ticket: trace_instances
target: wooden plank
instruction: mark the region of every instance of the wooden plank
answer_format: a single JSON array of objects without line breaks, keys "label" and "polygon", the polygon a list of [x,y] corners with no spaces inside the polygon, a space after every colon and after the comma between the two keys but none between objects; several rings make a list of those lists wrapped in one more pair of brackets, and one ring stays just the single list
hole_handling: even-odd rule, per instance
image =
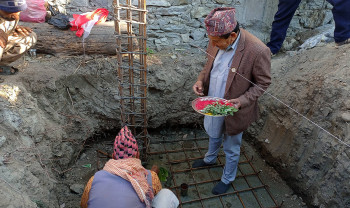
[{"label": "wooden plank", "polygon": [[[47,23],[36,23],[20,22],[19,25],[29,27],[33,29],[36,33],[38,38],[36,46],[33,48],[36,48],[38,53],[44,53],[56,55],[80,55],[84,54],[83,47],[83,41],[82,37],[78,37],[75,35],[75,31],[67,30],[62,30],[55,27]],[[116,39],[114,35],[115,30],[113,21],[107,22],[96,25],[92,28],[90,35],[85,39],[85,54],[98,54],[115,55],[117,46]]]}]

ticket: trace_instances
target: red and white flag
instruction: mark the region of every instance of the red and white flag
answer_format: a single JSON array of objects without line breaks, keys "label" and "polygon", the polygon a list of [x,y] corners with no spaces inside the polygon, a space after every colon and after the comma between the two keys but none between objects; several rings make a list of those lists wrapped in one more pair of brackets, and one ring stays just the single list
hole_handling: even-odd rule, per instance
[{"label": "red and white flag", "polygon": [[100,8],[93,11],[94,12],[89,12],[81,14],[73,14],[73,18],[70,22],[72,32],[73,31],[77,31],[75,35],[79,37],[83,36],[83,40],[84,39],[89,36],[91,30],[94,25],[106,21],[109,11],[104,8]]}]

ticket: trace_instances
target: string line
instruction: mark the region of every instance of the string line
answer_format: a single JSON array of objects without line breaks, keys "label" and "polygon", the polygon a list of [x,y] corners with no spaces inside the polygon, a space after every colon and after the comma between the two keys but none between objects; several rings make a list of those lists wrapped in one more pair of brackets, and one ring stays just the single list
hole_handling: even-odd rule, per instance
[{"label": "string line", "polygon": [[[236,69],[234,73],[235,73],[253,85],[257,87],[265,93],[269,95],[276,100],[294,112],[314,125],[325,132],[329,135],[337,140],[342,144],[350,148],[350,145],[343,141],[339,138],[328,131],[315,122],[305,116],[282,101],[275,96],[265,90],[256,84],[246,78],[239,73],[238,73]],[[194,46],[196,47],[206,54],[214,59],[216,58],[214,57],[199,47],[198,46]],[[232,69],[231,71],[233,71]]]}]

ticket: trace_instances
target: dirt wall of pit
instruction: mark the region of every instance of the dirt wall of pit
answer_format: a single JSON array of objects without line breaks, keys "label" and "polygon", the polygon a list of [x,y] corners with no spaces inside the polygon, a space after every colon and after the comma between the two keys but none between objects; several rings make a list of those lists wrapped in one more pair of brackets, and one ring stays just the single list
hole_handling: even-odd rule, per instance
[{"label": "dirt wall of pit", "polygon": [[[0,207],[41,207],[59,207],[64,202],[57,200],[55,187],[64,180],[64,175],[77,160],[87,139],[97,132],[120,128],[120,116],[116,74],[117,64],[115,58],[102,56],[55,57],[47,55],[39,55],[34,60],[27,57],[16,62],[16,66],[20,68],[20,73],[14,76],[7,76],[0,86],[1,95],[0,100],[0,188]],[[266,94],[260,99],[261,119],[250,127],[245,134],[249,142],[255,145],[266,158],[268,162],[274,166],[288,182],[310,205],[318,207],[349,207],[349,187],[350,179],[349,148],[272,98]],[[349,143],[350,102],[349,97],[350,88],[349,45],[337,48],[332,43],[293,55],[272,59],[272,84],[268,91],[275,96],[343,141]],[[191,88],[204,64],[205,55],[188,51],[164,51],[148,55],[148,82],[149,86],[148,103],[149,125],[153,128],[170,125],[202,123],[202,116],[194,112],[191,107],[191,102],[195,97]]]},{"label": "dirt wall of pit", "polygon": [[277,58],[273,60],[272,65],[273,78],[271,86],[268,91],[289,106],[311,120],[310,122],[270,96],[265,94],[260,101],[262,118],[251,127],[247,132],[250,137],[250,141],[260,148],[260,151],[296,191],[311,205],[317,207],[350,207],[350,164],[349,160],[350,154],[350,147],[341,142],[350,143],[350,61],[349,45],[337,48],[332,43],[322,47],[318,47],[308,51],[302,52],[291,57]]}]

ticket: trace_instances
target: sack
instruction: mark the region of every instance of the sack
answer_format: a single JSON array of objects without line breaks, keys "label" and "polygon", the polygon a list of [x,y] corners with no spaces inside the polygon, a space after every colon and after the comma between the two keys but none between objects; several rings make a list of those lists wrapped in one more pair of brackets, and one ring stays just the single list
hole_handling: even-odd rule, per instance
[{"label": "sack", "polygon": [[20,20],[26,22],[35,22],[40,23],[45,22],[46,10],[45,4],[45,0],[26,0],[27,4],[27,9],[24,11],[20,13]]},{"label": "sack", "polygon": [[47,22],[47,23],[52,25],[60,29],[65,30],[69,29],[71,27],[69,17],[67,15],[60,13],[56,15],[51,17]]}]

